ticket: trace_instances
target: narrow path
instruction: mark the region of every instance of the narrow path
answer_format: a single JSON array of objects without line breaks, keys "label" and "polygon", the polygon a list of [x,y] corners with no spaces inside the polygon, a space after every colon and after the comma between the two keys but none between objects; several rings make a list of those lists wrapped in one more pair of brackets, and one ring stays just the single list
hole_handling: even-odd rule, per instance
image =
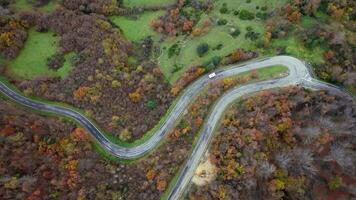
[{"label": "narrow path", "polygon": [[312,78],[312,76],[304,62],[289,56],[277,56],[239,65],[234,65],[228,68],[216,71],[217,76],[210,80],[208,75],[203,76],[194,82],[185,89],[172,110],[166,119],[152,137],[143,143],[134,147],[130,148],[123,147],[113,143],[88,119],[84,116],[76,111],[61,106],[51,105],[25,97],[14,91],[5,84],[0,81],[0,91],[9,98],[20,104],[37,110],[66,116],[71,118],[83,125],[97,141],[100,145],[114,156],[125,159],[132,159],[137,158],[152,150],[168,133],[173,128],[175,123],[194,98],[209,82],[253,70],[271,66],[280,65],[286,66],[289,70],[288,76],[261,82],[246,85],[232,90],[223,95],[214,107],[208,117],[203,126],[201,134],[196,146],[194,148],[190,157],[181,172],[175,187],[170,191],[168,199],[178,199],[183,193],[193,174],[209,144],[213,135],[214,130],[225,109],[235,100],[247,94],[274,88],[300,84],[308,87],[319,88],[317,87],[339,90],[335,87]]}]

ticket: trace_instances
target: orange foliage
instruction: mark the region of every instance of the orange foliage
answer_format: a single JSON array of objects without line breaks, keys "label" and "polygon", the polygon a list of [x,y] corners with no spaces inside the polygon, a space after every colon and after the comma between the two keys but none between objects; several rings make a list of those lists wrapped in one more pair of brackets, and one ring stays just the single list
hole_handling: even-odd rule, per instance
[{"label": "orange foliage", "polygon": [[331,50],[328,51],[324,53],[324,57],[327,61],[328,60],[332,59],[335,55],[335,53]]},{"label": "orange foliage", "polygon": [[202,125],[203,121],[204,120],[200,117],[198,117],[194,120],[196,121],[194,122],[197,127],[198,125],[198,127]]},{"label": "orange foliage", "polygon": [[289,21],[294,23],[299,22],[302,15],[299,11],[295,11],[289,15],[288,18]]},{"label": "orange foliage", "polygon": [[203,33],[202,29],[198,28],[193,28],[192,33],[191,32],[192,36],[197,37],[195,36],[199,36]]},{"label": "orange foliage", "polygon": [[152,169],[148,170],[148,172],[146,173],[146,177],[149,181],[153,180],[156,176],[156,171]]},{"label": "orange foliage", "polygon": [[16,133],[16,129],[12,128],[14,127],[9,126],[5,126],[2,130],[1,128],[0,134],[5,136],[12,135]]},{"label": "orange foliage", "polygon": [[80,87],[76,90],[73,92],[73,96],[77,99],[81,99],[85,97],[88,92],[90,88],[88,87],[82,86]]},{"label": "orange foliage", "polygon": [[84,141],[88,140],[88,133],[82,128],[76,128],[73,133],[74,137],[79,140]]},{"label": "orange foliage", "polygon": [[183,74],[181,79],[174,84],[171,90],[171,94],[174,96],[175,96],[188,84],[205,72],[205,69],[200,67],[194,67],[190,69]]},{"label": "orange foliage", "polygon": [[236,49],[231,55],[230,58],[232,62],[237,62],[241,60],[242,60],[243,56],[244,56],[244,52],[240,49]]},{"label": "orange foliage", "polygon": [[167,183],[165,180],[159,180],[157,183],[156,187],[157,189],[158,190],[162,192],[163,191],[166,189]]},{"label": "orange foliage", "polygon": [[180,92],[181,88],[180,86],[174,86],[172,87],[170,93],[171,91],[172,96],[175,96]]},{"label": "orange foliage", "polygon": [[251,78],[254,78],[252,79],[257,78],[259,77],[258,71],[255,69],[254,68],[251,72]]}]

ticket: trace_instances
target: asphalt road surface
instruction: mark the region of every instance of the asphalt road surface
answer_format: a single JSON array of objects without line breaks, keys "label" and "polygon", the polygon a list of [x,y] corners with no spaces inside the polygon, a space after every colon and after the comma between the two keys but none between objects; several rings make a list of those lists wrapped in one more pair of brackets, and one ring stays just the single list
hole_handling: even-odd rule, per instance
[{"label": "asphalt road surface", "polygon": [[208,147],[212,138],[214,132],[214,128],[218,125],[218,122],[226,108],[234,101],[242,96],[264,90],[275,88],[285,87],[293,85],[300,85],[307,87],[318,89],[330,89],[342,93],[337,87],[314,79],[306,64],[296,58],[288,56],[276,56],[239,65],[233,65],[233,66],[215,71],[216,75],[212,80],[207,75],[203,76],[191,84],[183,91],[176,104],[165,120],[151,138],[139,145],[131,148],[122,147],[112,142],[88,119],[80,113],[76,111],[62,106],[52,105],[30,99],[14,91],[5,84],[0,81],[0,91],[5,95],[16,102],[27,107],[41,111],[48,112],[69,117],[82,124],[102,147],[115,156],[124,159],[133,159],[144,155],[156,147],[169,131],[174,128],[175,123],[200,91],[211,81],[237,75],[241,73],[257,69],[278,65],[283,65],[289,69],[288,75],[284,77],[255,83],[235,88],[224,94],[215,105],[204,123],[200,137],[189,158],[185,165],[181,171],[176,184],[169,194],[168,200],[179,199],[190,181],[200,161]]}]

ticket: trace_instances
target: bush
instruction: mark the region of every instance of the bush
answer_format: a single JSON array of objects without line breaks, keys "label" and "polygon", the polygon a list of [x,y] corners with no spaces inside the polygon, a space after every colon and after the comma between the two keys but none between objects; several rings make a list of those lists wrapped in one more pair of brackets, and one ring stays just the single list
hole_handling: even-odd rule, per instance
[{"label": "bush", "polygon": [[157,104],[155,100],[149,100],[146,105],[148,108],[152,110],[156,108],[157,106]]},{"label": "bush", "polygon": [[227,20],[225,19],[219,19],[217,23],[219,25],[226,25],[227,24]]},{"label": "bush", "polygon": [[239,18],[242,20],[253,20],[255,18],[255,14],[251,12],[247,11],[249,10],[242,9],[244,10],[241,10],[239,14]]},{"label": "bush", "polygon": [[221,61],[221,57],[217,56],[215,56],[211,59],[211,63],[215,65],[213,66],[215,66],[219,65]]},{"label": "bush", "polygon": [[246,39],[250,39],[250,40],[254,41],[258,39],[260,35],[261,34],[253,31],[250,31],[246,33],[245,36]]},{"label": "bush", "polygon": [[48,68],[53,70],[57,70],[62,67],[65,61],[64,56],[61,54],[56,53],[56,54],[48,58],[47,59],[47,64]]},{"label": "bush", "polygon": [[253,31],[253,28],[251,26],[247,26],[246,28],[247,32],[249,32]]},{"label": "bush", "polygon": [[215,50],[221,50],[223,48],[223,44],[219,43],[221,44],[219,44],[211,49]]},{"label": "bush", "polygon": [[241,32],[237,26],[234,31],[230,33],[231,36],[235,38],[238,37],[241,33]]},{"label": "bush", "polygon": [[227,4],[225,3],[224,2],[221,8],[220,7],[220,12],[221,14],[225,14],[229,12],[228,11]]},{"label": "bush", "polygon": [[175,44],[171,46],[168,50],[168,58],[170,58],[175,55],[179,55],[180,51],[180,46],[179,48],[178,44]]},{"label": "bush", "polygon": [[218,56],[214,56],[210,61],[203,64],[203,68],[205,69],[205,73],[206,72],[210,71],[216,68],[220,63],[222,59],[220,59],[222,58]]},{"label": "bush", "polygon": [[200,44],[197,48],[197,52],[199,56],[200,57],[201,57],[208,52],[209,48],[209,45],[207,43],[204,43]]},{"label": "bush", "polygon": [[267,13],[264,13],[258,12],[256,15],[257,18],[264,20],[266,20],[268,16]]}]

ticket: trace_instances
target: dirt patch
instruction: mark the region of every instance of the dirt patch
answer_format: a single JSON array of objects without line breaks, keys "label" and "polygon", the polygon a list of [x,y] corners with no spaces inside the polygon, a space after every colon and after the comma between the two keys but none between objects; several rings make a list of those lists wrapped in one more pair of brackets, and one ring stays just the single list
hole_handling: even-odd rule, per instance
[{"label": "dirt patch", "polygon": [[207,184],[214,180],[216,176],[217,170],[216,166],[212,164],[212,163],[209,158],[211,157],[208,154],[206,157],[207,159],[203,162],[200,163],[192,179],[193,183],[199,186],[202,186]]}]

